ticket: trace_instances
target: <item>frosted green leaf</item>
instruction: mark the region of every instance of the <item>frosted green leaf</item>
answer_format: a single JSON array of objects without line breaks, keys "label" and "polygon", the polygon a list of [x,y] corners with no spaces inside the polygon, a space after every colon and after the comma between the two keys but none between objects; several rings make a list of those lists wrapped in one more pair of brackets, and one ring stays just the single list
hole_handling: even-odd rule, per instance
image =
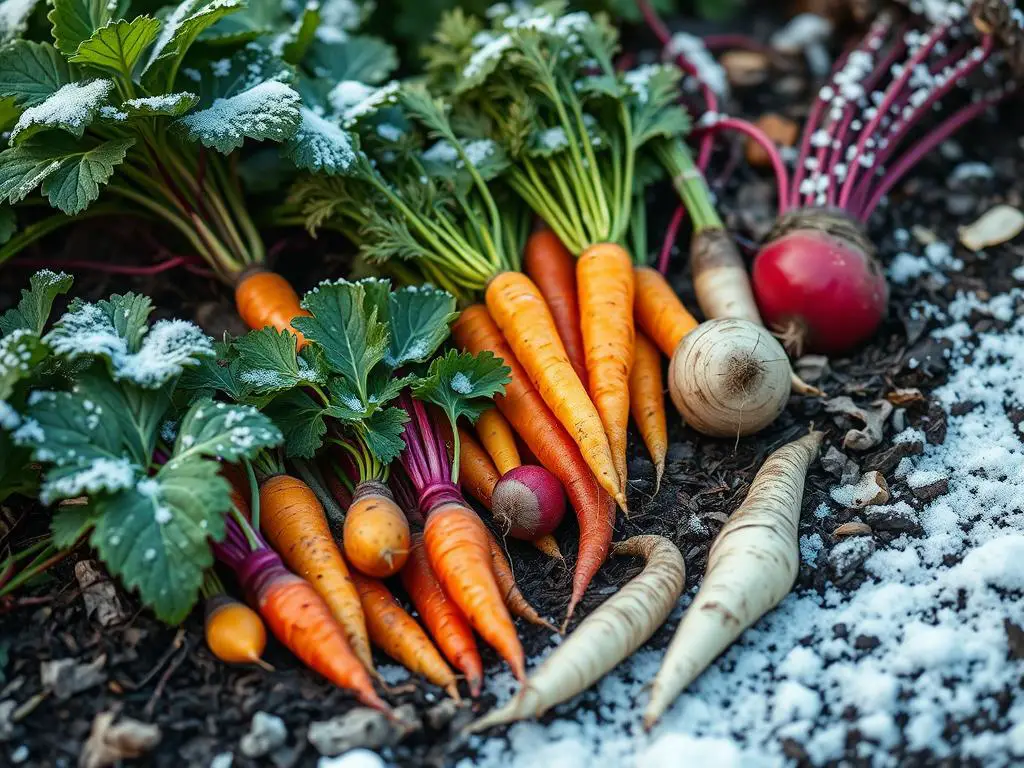
[{"label": "frosted green leaf", "polygon": [[[26,329],[18,329],[0,339],[0,402],[6,407],[5,401],[12,395],[17,384],[31,375],[34,368],[46,355],[47,351],[36,333]],[[6,419],[0,418],[1,427]],[[4,428],[10,428],[15,425],[9,425]]]},{"label": "frosted green leaf", "polygon": [[244,7],[244,0],[183,0],[165,19],[159,35],[150,51],[147,61],[143,69],[143,81],[147,86],[164,91],[171,89],[183,57],[201,33],[221,19]]},{"label": "frosted green leaf", "polygon": [[382,107],[396,102],[399,92],[399,84],[395,82],[376,88],[357,81],[341,81],[328,94],[328,102],[340,118],[344,126],[351,127],[364,118],[373,114]]},{"label": "frosted green leaf", "polygon": [[289,457],[310,458],[321,448],[326,430],[325,409],[300,389],[286,391],[263,408],[263,412],[281,429],[285,439],[285,452]]},{"label": "frosted green leaf", "polygon": [[20,37],[27,28],[30,17],[41,0],[3,0],[0,4],[0,45],[3,45]]},{"label": "frosted green leaf", "polygon": [[221,459],[230,462],[237,462],[244,458],[253,458],[259,451],[279,444],[283,439],[282,434],[269,418],[251,406],[235,405],[204,399],[194,404],[183,419],[178,432],[170,464],[175,464],[197,456]]},{"label": "frosted green leaf", "polygon": [[25,110],[20,117],[11,132],[11,142],[21,142],[40,131],[48,129],[57,129],[65,131],[77,137],[81,137],[102,106],[108,103],[108,99],[115,86],[111,79],[96,79],[92,81],[67,83],[42,102]]},{"label": "frosted green leaf", "polygon": [[453,427],[461,416],[474,422],[484,410],[491,406],[493,397],[504,392],[505,385],[510,382],[510,369],[490,352],[484,352],[476,356],[451,350],[445,356],[433,360],[426,377],[413,384],[413,393],[416,398],[436,405],[446,412]]},{"label": "frosted green leaf", "polygon": [[73,282],[73,277],[63,272],[55,272],[44,268],[32,275],[29,280],[29,288],[21,290],[21,297],[17,307],[7,310],[0,318],[0,334],[7,335],[19,329],[27,330],[37,335],[41,334],[46,324],[54,301],[58,295],[66,294]]},{"label": "frosted green leaf", "polygon": [[237,377],[254,393],[264,393],[280,391],[311,383],[318,385],[326,383],[326,371],[315,364],[311,365],[307,356],[300,356],[296,351],[296,338],[294,334],[268,327],[252,331],[236,340],[233,346],[238,358]]},{"label": "frosted green leaf", "polygon": [[188,92],[178,92],[158,96],[134,98],[122,102],[117,109],[125,115],[126,119],[136,117],[166,116],[177,117],[185,114],[197,104],[198,98],[195,94]]},{"label": "frosted green leaf", "polygon": [[0,97],[13,97],[19,106],[31,107],[43,102],[72,80],[72,70],[62,55],[49,43],[39,43],[26,40],[17,40],[0,49]]},{"label": "frosted green leaf", "polygon": [[88,150],[66,157],[58,169],[48,174],[42,185],[42,190],[54,207],[69,215],[74,215],[84,210],[99,197],[101,186],[109,181],[116,167],[124,161],[127,151],[136,142],[133,138],[108,141]]},{"label": "frosted green leaf", "polygon": [[457,315],[455,298],[447,292],[428,285],[403,287],[388,296],[390,332],[390,346],[384,361],[394,369],[411,363],[423,362],[430,358],[449,335],[449,325]]},{"label": "frosted green leaf", "polygon": [[300,123],[300,99],[298,93],[287,84],[275,81],[266,81],[228,98],[219,98],[208,108],[194,112],[178,120],[176,124],[188,139],[226,154],[242,146],[245,139],[282,141],[293,136]]},{"label": "frosted green leaf", "polygon": [[130,21],[122,20],[109,22],[95,31],[91,37],[81,43],[76,52],[69,60],[73,62],[110,70],[130,80],[136,65],[146,50],[156,39],[161,26],[160,20],[147,16],[139,16]]},{"label": "frosted green leaf", "polygon": [[379,38],[367,36],[356,36],[334,39],[324,33],[326,22],[321,25],[317,41],[311,47],[303,63],[306,69],[316,77],[331,82],[354,81],[376,86],[388,79],[398,66],[398,58],[394,47]]},{"label": "frosted green leaf", "polygon": [[315,172],[334,174],[346,172],[355,162],[356,156],[350,136],[341,127],[302,106],[300,110],[301,119],[298,129],[293,137],[286,143],[285,152],[298,168]]}]

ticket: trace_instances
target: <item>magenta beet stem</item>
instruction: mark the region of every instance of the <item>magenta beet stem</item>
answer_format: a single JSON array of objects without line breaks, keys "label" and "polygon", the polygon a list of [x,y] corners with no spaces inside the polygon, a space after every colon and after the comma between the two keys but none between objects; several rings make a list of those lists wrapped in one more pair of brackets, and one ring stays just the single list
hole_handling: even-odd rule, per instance
[{"label": "magenta beet stem", "polygon": [[291,576],[290,572],[286,569],[277,553],[269,549],[263,549],[250,553],[233,569],[241,587],[246,594],[251,604],[258,605],[260,596],[270,583],[284,576]]},{"label": "magenta beet stem", "polygon": [[459,488],[450,482],[437,482],[429,485],[420,491],[419,511],[425,519],[432,511],[445,504],[459,504],[465,506],[466,502]]},{"label": "magenta beet stem", "polygon": [[776,178],[778,197],[778,211],[780,215],[788,211],[788,196],[787,191],[789,187],[788,172],[776,145],[761,129],[746,120],[730,117],[721,117],[711,125],[698,127],[695,132],[704,132],[713,133],[723,130],[734,130],[746,135],[760,145],[768,155]]},{"label": "magenta beet stem", "polygon": [[41,268],[75,270],[87,270],[132,276],[152,276],[179,267],[200,269],[203,274],[210,275],[213,273],[195,266],[195,261],[184,256],[175,256],[152,266],[144,267],[100,263],[87,260],[63,260],[20,258],[13,261],[11,265],[31,269],[37,269]]},{"label": "magenta beet stem", "polygon": [[667,229],[663,243],[659,254],[658,265],[658,269],[663,275],[667,274],[668,267],[672,248],[676,241],[680,227],[684,218],[686,210],[683,205],[679,205],[675,211]]},{"label": "magenta beet stem", "polygon": [[887,172],[864,207],[860,217],[864,222],[868,219],[882,199],[921,159],[964,125],[982,114],[990,107],[996,104],[1007,96],[1008,92],[1001,92],[997,95],[988,97],[964,108],[948,118],[911,149]]}]

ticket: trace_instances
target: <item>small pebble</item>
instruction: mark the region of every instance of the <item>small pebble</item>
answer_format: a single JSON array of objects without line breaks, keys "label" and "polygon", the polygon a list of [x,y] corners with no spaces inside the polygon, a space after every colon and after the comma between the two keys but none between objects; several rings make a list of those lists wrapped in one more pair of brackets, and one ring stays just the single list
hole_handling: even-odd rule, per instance
[{"label": "small pebble", "polygon": [[255,759],[264,756],[285,744],[288,734],[287,728],[281,718],[258,710],[253,716],[249,732],[244,735],[240,742],[240,751],[247,757]]},{"label": "small pebble", "polygon": [[16,765],[25,762],[29,757],[29,750],[26,745],[22,744],[10,753],[11,762]]}]

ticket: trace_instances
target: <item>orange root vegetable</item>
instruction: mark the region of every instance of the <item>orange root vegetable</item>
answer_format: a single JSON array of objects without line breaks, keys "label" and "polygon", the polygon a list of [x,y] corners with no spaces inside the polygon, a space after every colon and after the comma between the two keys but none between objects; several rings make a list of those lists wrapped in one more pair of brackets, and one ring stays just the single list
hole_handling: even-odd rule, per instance
[{"label": "orange root vegetable", "polygon": [[471,434],[459,427],[460,445],[460,471],[459,476],[460,484],[464,491],[468,493],[487,508],[491,508],[493,490],[500,479],[500,475],[490,456]]},{"label": "orange root vegetable", "polygon": [[512,614],[531,623],[558,632],[557,628],[542,617],[529,603],[523,595],[516,583],[511,565],[499,541],[488,532],[488,543],[494,576],[502,593],[505,604]]},{"label": "orange root vegetable", "polygon": [[421,534],[414,534],[410,555],[401,572],[401,581],[420,617],[441,651],[453,666],[465,675],[472,696],[479,696],[483,682],[483,664],[470,625],[454,603],[449,600],[428,561]]},{"label": "orange root vegetable", "polygon": [[480,416],[476,424],[476,430],[481,442],[493,461],[496,469],[502,475],[522,464],[515,441],[515,436],[510,426],[497,408],[491,408]]},{"label": "orange root vegetable", "polygon": [[672,357],[682,338],[697,327],[698,322],[685,308],[673,289],[658,270],[648,267],[636,267],[635,272],[635,280],[636,290],[634,312],[637,326],[655,343],[665,356]]},{"label": "orange root vegetable", "polygon": [[260,522],[261,530],[291,569],[308,581],[328,605],[332,614],[344,630],[352,650],[369,671],[374,670],[366,624],[358,595],[345,562],[331,534],[322,505],[308,486],[298,478],[286,475],[278,475],[265,481],[260,490]]},{"label": "orange root vegetable", "polygon": [[455,675],[419,624],[405,611],[383,583],[378,580],[357,574],[353,575],[366,617],[371,640],[374,645],[415,674],[419,675],[442,688],[454,699],[459,699]]},{"label": "orange root vegetable", "polygon": [[247,606],[224,594],[217,594],[206,600],[205,613],[205,636],[207,644],[213,654],[222,661],[234,664],[252,663],[269,669],[269,665],[261,659],[266,643],[266,633],[264,625],[258,614]]},{"label": "orange root vegetable", "polygon": [[266,568],[257,578],[265,585],[257,591],[259,610],[274,635],[308,667],[338,686],[353,691],[364,705],[386,712],[390,710],[374,690],[368,670],[353,652],[339,623],[333,618],[330,608],[309,583],[279,567],[277,574]]},{"label": "orange root vegetable", "polygon": [[629,381],[634,355],[634,274],[632,261],[628,253],[618,245],[603,243],[588,248],[578,257],[577,276],[582,331],[588,377],[588,389],[603,423],[620,483],[620,492],[625,493],[627,474],[626,456],[628,423],[630,414]]},{"label": "orange root vegetable", "polygon": [[625,509],[626,501],[603,423],[581,380],[572,367],[546,304],[536,287],[526,276],[518,273],[505,272],[494,278],[487,287],[486,304],[494,322],[546,404],[572,437],[602,487]]},{"label": "orange root vegetable", "polygon": [[586,366],[582,331],[580,327],[580,314],[577,292],[575,259],[553,231],[542,230],[532,234],[526,244],[524,251],[524,271],[534,282],[547,304],[572,366],[583,383],[587,385],[589,379]]},{"label": "orange root vegetable", "polygon": [[536,549],[549,557],[562,561],[564,563],[565,558],[560,549],[557,541],[554,536],[549,534],[535,539],[532,543]]},{"label": "orange root vegetable", "polygon": [[287,280],[276,273],[260,269],[253,269],[243,274],[235,287],[236,307],[239,315],[250,328],[257,330],[270,326],[280,331],[286,330],[297,335],[300,349],[306,344],[304,337],[290,325],[295,316],[308,316],[309,313],[301,308],[298,295]]},{"label": "orange root vegetable", "polygon": [[464,310],[452,329],[455,342],[475,355],[488,350],[510,367],[511,382],[506,386],[505,394],[495,397],[496,404],[539,462],[561,481],[578,518],[580,530],[579,545],[568,612],[570,616],[599,568],[608,556],[615,517],[615,504],[611,496],[604,492],[585,462],[578,447],[541,398],[483,305],[473,305]]},{"label": "orange root vegetable", "polygon": [[489,539],[490,535],[477,515],[461,503],[445,502],[429,512],[424,532],[424,543],[430,564],[447,594],[456,604],[473,627],[509,664],[516,678],[522,681],[525,677],[525,659],[523,650],[492,569]]},{"label": "orange root vegetable", "polygon": [[630,400],[632,414],[654,464],[656,472],[655,494],[659,489],[665,466],[668,445],[666,412],[665,408],[660,355],[658,350],[650,340],[642,333],[638,333],[636,338],[634,364],[630,382]]},{"label": "orange root vegetable", "polygon": [[364,574],[378,578],[385,578],[398,572],[405,563],[409,553],[410,541],[410,531],[408,521],[387,487],[379,482],[369,481],[358,484],[353,495],[353,501],[346,514],[343,532],[343,546],[349,563]]}]

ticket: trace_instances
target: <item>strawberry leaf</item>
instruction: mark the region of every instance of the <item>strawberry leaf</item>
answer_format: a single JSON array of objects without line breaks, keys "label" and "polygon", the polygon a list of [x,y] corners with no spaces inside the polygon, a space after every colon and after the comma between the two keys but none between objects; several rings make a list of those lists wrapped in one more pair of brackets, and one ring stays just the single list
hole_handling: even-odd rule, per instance
[{"label": "strawberry leaf", "polygon": [[196,601],[204,572],[214,562],[208,540],[218,541],[224,536],[224,518],[231,506],[230,485],[220,474],[217,462],[196,457],[168,463],[153,477],[145,477],[118,493],[96,499],[97,522],[90,541],[112,572],[120,576],[127,587],[137,589],[142,599],[164,621],[174,624],[184,619]]},{"label": "strawberry leaf", "polygon": [[22,289],[21,298],[16,308],[8,309],[0,318],[0,333],[6,335],[20,329],[27,330],[36,335],[41,334],[47,322],[54,301],[58,295],[66,294],[74,279],[68,274],[44,269],[31,276],[28,289]]},{"label": "strawberry leaf", "polygon": [[104,105],[108,104],[115,85],[113,80],[103,78],[79,82],[73,82],[66,84],[42,102],[25,110],[21,115],[11,132],[11,143],[20,143],[43,130],[61,130],[80,138]]},{"label": "strawberry leaf", "polygon": [[504,392],[505,385],[511,381],[509,368],[489,351],[476,356],[451,350],[444,356],[432,361],[426,377],[413,384],[412,390],[415,397],[425,402],[433,403],[442,409],[448,416],[453,428],[461,416],[474,423],[481,413],[491,406],[490,400],[495,396]]},{"label": "strawberry leaf", "polygon": [[287,84],[276,81],[265,81],[231,97],[217,99],[211,106],[180,118],[177,124],[187,139],[226,154],[242,146],[245,139],[282,141],[293,137],[300,124],[300,99],[298,93]]},{"label": "strawberry leaf", "polygon": [[16,40],[0,50],[0,96],[13,98],[20,107],[30,107],[41,103],[72,81],[74,68],[70,67],[65,59],[52,45],[24,40]]},{"label": "strawberry leaf", "polygon": [[151,50],[143,70],[142,83],[152,92],[160,93],[171,90],[182,60],[189,49],[203,31],[225,17],[244,7],[244,0],[183,0],[165,19],[159,35]]},{"label": "strawberry leaf", "polygon": [[448,292],[427,285],[405,287],[391,293],[388,298],[390,333],[390,346],[385,360],[390,367],[396,368],[413,363],[423,362],[430,358],[449,335],[449,325],[457,315],[455,298]]},{"label": "strawberry leaf", "polygon": [[130,81],[134,70],[141,57],[158,36],[161,26],[160,20],[147,16],[139,16],[129,21],[123,20],[111,21],[99,28],[87,39],[81,43],[69,61],[111,71]]},{"label": "strawberry leaf", "polygon": [[302,106],[300,110],[300,122],[295,134],[288,141],[285,147],[285,154],[301,169],[333,175],[343,173],[351,169],[356,161],[356,148],[352,137],[338,125]]},{"label": "strawberry leaf", "polygon": [[99,517],[99,512],[93,504],[59,507],[54,513],[50,526],[54,545],[59,549],[71,548],[84,534],[94,527]]},{"label": "strawberry leaf", "polygon": [[74,55],[82,43],[92,37],[95,31],[108,24],[111,20],[121,18],[127,9],[128,0],[52,0],[52,10],[47,15],[52,27],[52,33],[58,49],[67,56]]},{"label": "strawberry leaf", "polygon": [[177,117],[185,114],[198,103],[198,97],[190,92],[177,92],[160,96],[132,98],[123,102],[116,109],[125,115],[125,119],[144,117],[166,116]]},{"label": "strawberry leaf", "polygon": [[127,152],[135,143],[134,138],[110,140],[87,150],[65,156],[58,167],[42,181],[42,191],[54,207],[69,215],[74,215],[84,210],[99,197],[101,187],[109,181],[117,166],[124,162]]}]

